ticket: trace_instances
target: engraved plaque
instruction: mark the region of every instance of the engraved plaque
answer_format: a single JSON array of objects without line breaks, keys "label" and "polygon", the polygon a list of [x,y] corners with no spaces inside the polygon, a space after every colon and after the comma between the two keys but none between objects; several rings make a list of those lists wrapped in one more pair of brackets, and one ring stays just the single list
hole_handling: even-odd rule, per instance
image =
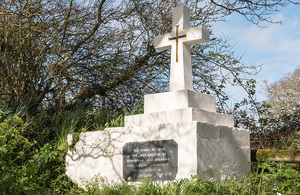
[{"label": "engraved plaque", "polygon": [[178,147],[177,143],[173,140],[161,140],[157,141],[135,142],[126,143],[123,149],[123,176],[126,181],[141,181],[145,178],[149,178],[151,180],[173,180],[176,176],[178,168]]}]

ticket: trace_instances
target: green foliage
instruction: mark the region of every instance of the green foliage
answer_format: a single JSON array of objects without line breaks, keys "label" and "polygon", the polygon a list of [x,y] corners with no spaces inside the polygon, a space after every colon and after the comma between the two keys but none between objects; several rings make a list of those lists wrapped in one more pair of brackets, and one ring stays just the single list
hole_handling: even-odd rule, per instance
[{"label": "green foliage", "polygon": [[[51,116],[46,114],[36,117],[32,117],[30,121],[24,120],[24,108],[20,107],[14,109],[0,108],[0,193],[11,194],[108,194],[157,194],[161,195],[178,194],[274,194],[278,193],[285,194],[294,194],[300,190],[300,173],[290,166],[282,163],[275,165],[269,163],[259,164],[256,170],[252,171],[249,175],[245,176],[240,180],[236,180],[232,178],[205,180],[193,175],[191,179],[183,179],[167,182],[152,181],[146,178],[142,183],[137,184],[121,183],[119,184],[107,182],[103,177],[83,189],[72,183],[65,173],[65,155],[68,149],[72,149],[67,144],[66,139],[67,133],[73,133],[77,138],[81,131],[92,130],[99,130],[98,127],[105,128],[105,124],[109,124],[109,126],[118,126],[123,124],[124,116],[130,114],[138,114],[142,112],[142,104],[139,104],[136,108],[120,115],[114,114],[110,114],[105,111],[90,109],[84,106],[80,106],[73,110],[61,111],[55,113]],[[93,124],[98,121],[97,125]]]},{"label": "green foliage", "polygon": [[109,111],[105,110],[97,110],[93,108],[92,110],[87,110],[85,111],[84,120],[89,128],[87,129],[101,129],[101,130],[107,127],[122,127],[124,126],[124,122],[125,116],[129,115],[142,114],[143,112],[143,102],[141,102],[136,105],[133,109],[129,110],[123,109],[121,113],[110,113]]},{"label": "green foliage", "polygon": [[272,115],[269,111],[269,105],[262,103],[257,103],[255,106],[257,107],[257,111],[252,110],[257,115],[253,115],[246,110],[239,109],[240,105],[236,105],[234,113],[235,121],[235,126],[245,128],[250,130],[251,134],[251,148],[256,149],[284,149],[295,150],[300,149],[300,110],[298,109],[292,112],[279,115]]},{"label": "green foliage", "polygon": [[[8,194],[39,194],[42,192],[47,192],[51,193],[56,191],[61,193],[66,192],[73,186],[75,190],[75,185],[69,180],[65,174],[64,165],[65,154],[67,150],[67,147],[61,147],[61,140],[66,138],[61,137],[61,133],[56,134],[46,133],[42,131],[43,135],[37,137],[35,133],[30,133],[27,131],[37,132],[39,127],[43,127],[48,121],[44,116],[39,118],[43,120],[37,122],[36,118],[32,119],[37,123],[27,122],[19,116],[24,116],[24,109],[20,107],[13,112],[11,109],[3,108],[0,111],[0,192]],[[60,123],[57,127],[62,126],[67,123]],[[66,130],[62,128],[63,133]],[[32,137],[28,137],[28,135],[33,135]],[[42,141],[48,140],[46,143]],[[55,140],[59,140],[56,143]]]},{"label": "green foliage", "polygon": [[300,149],[300,108],[298,104],[299,95],[297,90],[300,71],[298,67],[292,74],[288,74],[277,82],[270,85],[266,83],[266,92],[268,95],[268,99],[264,102],[256,102],[255,99],[251,99],[251,95],[255,94],[255,81],[249,80],[245,86],[249,93],[249,100],[245,99],[239,103],[235,104],[232,113],[234,114],[235,122],[235,126],[249,129],[251,133],[251,148],[256,149],[284,149],[295,150]]},{"label": "green foliage", "polygon": [[22,192],[25,188],[26,180],[25,178],[27,169],[23,166],[27,160],[34,152],[32,149],[36,142],[30,142],[27,138],[22,135],[27,124],[18,116],[14,114],[8,114],[9,110],[0,111],[2,121],[0,124],[0,187],[0,191],[9,193],[13,193]]},{"label": "green foliage", "polygon": [[300,190],[300,173],[291,166],[283,163],[280,163],[276,165],[269,163],[264,163],[258,165],[257,171],[249,175],[245,180],[250,182],[250,189],[253,194],[274,194],[278,193],[285,194],[297,194]]},{"label": "green foliage", "polygon": [[87,186],[87,188],[84,194],[91,195],[95,194],[112,195],[128,195],[135,194],[136,190],[136,186],[132,185],[128,185],[130,184],[124,182],[120,184],[112,183],[110,183],[106,180],[102,178],[100,178],[100,179]]},{"label": "green foliage", "polygon": [[[39,116],[31,117],[29,121],[24,120],[24,115],[25,111],[24,107],[18,107],[14,109],[5,107],[0,109],[0,193],[14,194],[25,193],[34,194],[59,192],[60,193],[72,193],[83,191],[75,186],[68,178],[65,173],[65,156],[69,147],[67,143],[67,133],[73,133],[78,136],[80,132],[88,130],[97,130],[105,128],[107,123],[110,126],[120,126],[124,125],[124,119],[125,113],[119,115],[115,114],[111,114],[106,111],[90,109],[84,105],[78,105],[74,110],[60,111],[52,115],[44,114]],[[140,105],[126,114],[139,113],[142,111]],[[74,142],[70,147],[74,146]]]}]

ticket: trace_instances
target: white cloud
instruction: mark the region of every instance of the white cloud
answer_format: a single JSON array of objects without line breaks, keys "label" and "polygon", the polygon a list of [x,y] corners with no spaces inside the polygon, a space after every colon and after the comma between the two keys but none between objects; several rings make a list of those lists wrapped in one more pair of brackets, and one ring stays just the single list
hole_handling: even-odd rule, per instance
[{"label": "white cloud", "polygon": [[242,29],[237,36],[236,39],[240,47],[247,47],[247,50],[251,52],[256,52],[279,53],[283,52],[290,53],[298,53],[299,55],[300,49],[300,25],[298,19],[284,18],[283,21],[283,25],[275,24],[265,28],[260,28],[254,25],[249,26],[248,28]]},{"label": "white cloud", "polygon": [[[268,24],[268,27],[264,28],[260,28],[248,22],[241,16],[236,16],[230,17],[231,21],[223,23],[219,23],[214,26],[214,30],[215,36],[225,36],[229,37],[231,45],[236,45],[234,51],[239,55],[245,54],[244,55],[242,62],[246,64],[264,64],[261,72],[254,77],[258,81],[257,89],[259,93],[258,98],[262,100],[265,99],[261,85],[262,85],[262,80],[266,79],[272,82],[276,81],[283,77],[286,73],[291,72],[298,66],[300,66],[300,27],[299,16],[290,14],[292,15],[286,14],[279,13],[273,18],[276,20],[281,20],[284,24]],[[238,99],[242,99],[240,90],[231,87],[227,90]]]}]

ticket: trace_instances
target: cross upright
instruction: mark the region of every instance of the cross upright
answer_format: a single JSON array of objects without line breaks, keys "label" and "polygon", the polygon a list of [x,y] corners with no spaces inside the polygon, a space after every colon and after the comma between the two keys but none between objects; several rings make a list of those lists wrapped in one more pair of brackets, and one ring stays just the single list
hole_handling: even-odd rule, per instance
[{"label": "cross upright", "polygon": [[175,91],[188,89],[193,90],[192,68],[191,63],[191,52],[190,45],[198,43],[205,42],[209,40],[209,32],[207,28],[201,26],[190,28],[190,10],[185,5],[180,7],[176,7],[173,9],[172,26],[172,32],[164,35],[155,36],[154,41],[154,45],[156,49],[164,50],[171,49],[171,57],[170,80],[170,91]]}]

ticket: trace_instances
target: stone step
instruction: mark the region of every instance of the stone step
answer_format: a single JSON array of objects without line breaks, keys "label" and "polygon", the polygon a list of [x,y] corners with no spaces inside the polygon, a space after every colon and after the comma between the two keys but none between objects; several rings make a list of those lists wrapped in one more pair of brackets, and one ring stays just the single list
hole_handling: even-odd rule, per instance
[{"label": "stone step", "polygon": [[224,126],[233,127],[234,123],[233,116],[214,112],[210,112],[208,111],[195,108],[187,108],[183,109],[179,109],[170,111],[156,112],[142,114],[138,115],[126,116],[125,119],[125,126],[143,126],[148,125],[168,123],[189,122],[193,121],[209,123],[217,125]]}]

